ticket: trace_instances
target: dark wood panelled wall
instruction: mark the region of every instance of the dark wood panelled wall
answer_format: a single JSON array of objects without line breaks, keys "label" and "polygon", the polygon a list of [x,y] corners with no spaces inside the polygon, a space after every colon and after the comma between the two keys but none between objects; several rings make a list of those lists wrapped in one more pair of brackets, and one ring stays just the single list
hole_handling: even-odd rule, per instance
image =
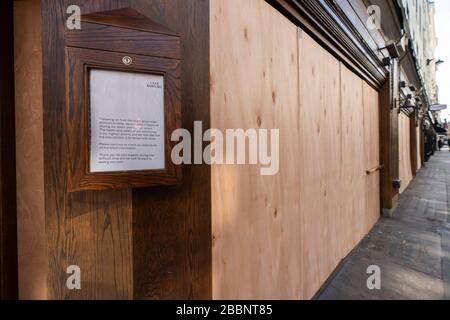
[{"label": "dark wood panelled wall", "polygon": [[[183,166],[183,180],[181,186],[70,193],[67,192],[67,162],[64,119],[65,91],[64,65],[65,59],[66,21],[66,10],[69,5],[80,5],[83,14],[127,7],[132,8],[181,35],[182,45],[182,111],[183,127],[193,131],[194,120],[203,121],[203,127],[207,129],[210,125],[209,84],[209,0],[188,1],[182,0],[42,0],[43,45],[44,139],[46,227],[49,247],[48,299],[204,299],[211,298],[211,215],[210,168],[206,166]],[[66,287],[66,268],[73,264],[80,266],[82,274],[82,290],[69,291]]]},{"label": "dark wood panelled wall", "polygon": [[[194,132],[194,121],[202,121],[204,131],[210,127],[210,86],[210,0],[41,0],[42,28],[43,123],[45,223],[48,251],[42,252],[48,261],[47,279],[43,296],[34,298],[49,299],[208,299],[212,297],[211,168],[205,165],[184,166],[182,182],[179,186],[157,187],[99,191],[68,192],[67,148],[65,108],[66,102],[66,48],[71,30],[66,29],[67,8],[72,5],[80,6],[82,14],[130,7],[181,36],[181,97],[182,127]],[[380,63],[382,51],[375,55],[372,46],[379,46],[376,38],[368,44],[360,44],[357,31],[352,29],[344,14],[332,15],[332,12],[343,12],[352,1],[316,1],[266,0],[277,8],[297,26],[301,27],[346,66],[380,92],[380,143],[381,163],[384,167],[381,173],[381,206],[391,212],[395,208],[398,191],[391,182],[399,176],[398,149],[398,116],[393,97],[398,96],[398,67],[396,61],[390,72]],[[1,70],[0,127],[1,132],[0,185],[0,277],[2,288],[11,288],[8,292],[1,292],[1,297],[13,297],[17,295],[16,255],[15,240],[15,219],[14,134],[14,80],[12,38],[12,1],[1,1],[2,42],[0,48],[2,66]],[[82,290],[68,290],[66,270],[71,264],[81,267]],[[6,269],[4,262],[6,258],[9,263]]]},{"label": "dark wood panelled wall", "polygon": [[0,49],[0,299],[16,299],[18,295],[17,272],[16,211],[16,192],[15,161],[14,94],[14,77],[13,24],[13,10],[12,1],[0,1]]},{"label": "dark wood panelled wall", "polygon": [[398,65],[395,61],[391,67],[391,72],[388,78],[380,92],[380,96],[379,100],[380,104],[380,162],[383,167],[380,178],[380,186],[381,206],[383,214],[387,216],[391,216],[395,210],[397,205],[399,190],[393,186],[393,181],[399,178],[399,147],[398,124],[398,109],[396,105],[394,97],[398,97]]}]

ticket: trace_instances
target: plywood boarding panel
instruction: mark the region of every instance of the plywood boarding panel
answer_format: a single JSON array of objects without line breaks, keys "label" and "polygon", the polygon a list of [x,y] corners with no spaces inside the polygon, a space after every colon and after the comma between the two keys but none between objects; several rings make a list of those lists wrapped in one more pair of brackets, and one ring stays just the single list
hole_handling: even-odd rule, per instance
[{"label": "plywood boarding panel", "polygon": [[[371,170],[380,166],[380,161],[379,114],[379,99],[378,92],[372,88],[365,82],[363,82],[364,108],[364,143],[365,165],[366,170]],[[363,234],[364,235],[369,232],[372,227],[378,220],[380,216],[380,171],[376,171],[366,175],[366,181],[365,196],[366,200],[365,205],[365,214]]]},{"label": "plywood boarding panel", "polygon": [[[211,21],[211,104],[212,126],[222,130],[229,128],[280,128],[280,173],[273,177],[261,177],[257,166],[212,166],[213,250],[213,298],[311,298],[330,275],[338,264],[368,232],[379,216],[379,172],[367,179],[366,170],[379,165],[378,132],[378,93],[333,57],[305,33],[299,32],[297,38],[295,28],[264,2],[248,1],[239,3],[212,1]],[[273,34],[275,29],[282,33],[283,38]],[[371,191],[371,197],[364,197],[367,190]],[[298,58],[298,74],[291,69],[297,66]],[[228,50],[222,50],[225,42]],[[298,56],[295,48],[298,44]]]},{"label": "plywood boarding panel", "polygon": [[416,134],[417,140],[416,138],[417,144],[417,162],[418,170],[421,169],[422,165],[421,147],[421,134],[422,134],[420,126],[417,126],[416,130]]},{"label": "plywood boarding panel", "polygon": [[211,1],[211,126],[221,130],[237,128],[248,129],[255,128],[280,129],[280,169],[278,174],[273,176],[260,176],[260,166],[233,165],[212,167],[213,283],[213,298],[218,299],[297,299],[302,298],[301,260],[299,170],[300,166],[299,147],[298,80],[297,28],[267,3],[259,0],[241,1],[237,0]]},{"label": "plywood boarding panel", "polygon": [[400,190],[400,194],[404,192],[413,178],[411,166],[411,162],[410,139],[410,120],[408,116],[403,113],[399,114],[399,167],[400,179],[402,182]]},{"label": "plywood boarding panel", "polygon": [[16,158],[18,235],[19,299],[45,299],[47,295],[47,247],[45,229],[43,142],[42,95],[42,62],[40,1],[36,0],[14,1],[14,11],[15,83],[16,93],[15,97],[16,115]]},{"label": "plywood boarding panel", "polygon": [[345,240],[342,236],[345,232],[345,223],[346,217],[343,215],[340,196],[341,164],[342,157],[341,150],[340,66],[338,61],[322,48],[304,32],[299,42],[299,53],[300,131],[300,156],[299,160],[301,179],[300,190],[301,200],[302,230],[302,261],[304,277],[303,288],[306,298],[311,298],[332,272],[342,257]]},{"label": "plywood boarding panel", "polygon": [[341,78],[342,128],[342,172],[340,192],[340,196],[342,200],[342,217],[344,233],[343,238],[344,242],[343,246],[344,250],[342,257],[349,253],[364,235],[365,225],[365,180],[366,160],[364,144],[364,129],[363,125],[364,121],[363,94],[362,80],[343,65],[341,63]]}]

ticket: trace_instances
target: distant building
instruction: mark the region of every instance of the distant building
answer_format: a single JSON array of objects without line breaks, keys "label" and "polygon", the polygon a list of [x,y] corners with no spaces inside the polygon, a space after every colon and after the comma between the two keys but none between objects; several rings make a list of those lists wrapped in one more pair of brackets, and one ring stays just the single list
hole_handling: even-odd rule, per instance
[{"label": "distant building", "polygon": [[416,64],[417,73],[423,89],[421,93],[429,104],[438,103],[438,92],[436,82],[436,70],[439,60],[435,56],[435,52],[438,42],[436,34],[434,19],[435,13],[435,3],[425,0],[398,0],[404,19],[404,27],[406,34],[402,41],[402,45],[406,48],[410,48]]}]

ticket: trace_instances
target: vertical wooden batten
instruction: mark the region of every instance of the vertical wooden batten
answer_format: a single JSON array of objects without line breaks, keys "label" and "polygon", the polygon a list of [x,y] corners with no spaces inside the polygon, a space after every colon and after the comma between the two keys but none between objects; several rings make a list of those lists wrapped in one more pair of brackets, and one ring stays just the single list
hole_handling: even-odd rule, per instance
[{"label": "vertical wooden batten", "polygon": [[10,0],[0,2],[0,9],[0,97],[0,300],[7,299],[17,299],[18,293],[17,258],[16,207],[15,146],[15,131],[14,120],[15,116],[14,103],[14,49],[13,26],[13,2]]},{"label": "vertical wooden batten", "polygon": [[19,299],[45,299],[47,295],[47,273],[48,269],[47,252],[47,245],[45,229],[44,194],[43,134],[42,101],[42,61],[40,0],[27,0],[23,1],[16,1],[14,5],[15,71],[16,146],[18,231]]},{"label": "vertical wooden batten", "polygon": [[[211,236],[211,166],[205,165],[184,165],[182,185],[173,187],[133,189],[133,243],[134,299],[212,299]],[[210,128],[210,31],[209,22],[210,0],[195,0],[191,1],[179,0],[135,0],[130,2],[133,8],[143,13],[156,22],[166,26],[181,36],[182,127],[187,129],[194,138],[194,121],[201,121],[204,131]]]},{"label": "vertical wooden batten", "polygon": [[384,84],[380,92],[379,100],[380,124],[380,164],[384,167],[381,171],[380,182],[381,206],[383,215],[388,216],[392,216],[397,206],[398,200],[398,189],[394,187],[394,180],[399,179],[399,163],[398,156],[399,152],[398,133],[398,110],[396,107],[394,98],[398,93],[398,83],[397,79],[398,75],[398,67],[396,62],[391,68],[391,72],[388,79]]}]

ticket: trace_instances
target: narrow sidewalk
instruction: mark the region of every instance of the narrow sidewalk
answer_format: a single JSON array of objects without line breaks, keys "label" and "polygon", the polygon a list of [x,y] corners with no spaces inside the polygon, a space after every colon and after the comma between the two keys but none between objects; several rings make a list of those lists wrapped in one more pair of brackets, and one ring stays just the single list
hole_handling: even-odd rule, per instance
[{"label": "narrow sidewalk", "polygon": [[[327,284],[317,299],[395,299],[450,299],[450,208],[449,203],[450,181],[450,152],[442,151],[435,154],[412,182],[408,188],[400,197],[399,206],[393,218],[382,218],[368,235],[343,263],[341,267]],[[366,285],[368,280],[367,268],[372,265],[379,266],[381,271],[381,290],[369,290]]]}]

